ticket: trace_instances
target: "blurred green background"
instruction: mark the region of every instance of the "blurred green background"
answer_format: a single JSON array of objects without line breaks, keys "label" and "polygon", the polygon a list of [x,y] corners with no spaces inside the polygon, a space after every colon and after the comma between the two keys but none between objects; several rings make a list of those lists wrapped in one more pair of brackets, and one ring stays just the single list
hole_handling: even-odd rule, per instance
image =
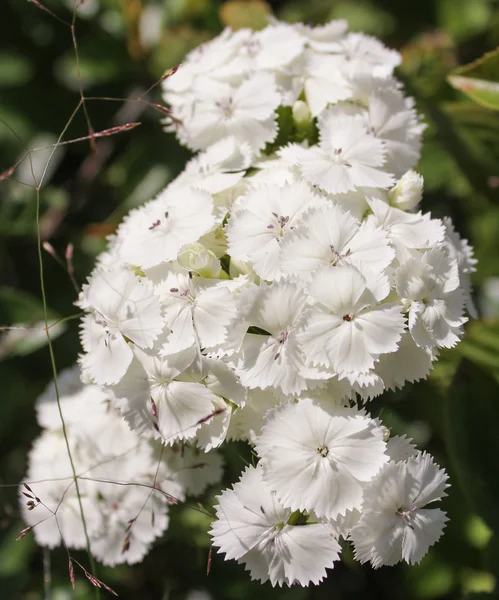
[{"label": "blurred green background", "polygon": [[[270,11],[280,19],[321,23],[333,18],[348,18],[351,29],[371,33],[402,52],[403,63],[398,72],[428,123],[419,169],[426,181],[423,207],[437,217],[451,215],[459,232],[473,243],[480,264],[473,280],[481,319],[469,324],[465,340],[452,352],[443,352],[431,379],[377,399],[371,407],[395,433],[408,433],[422,449],[428,449],[450,473],[452,486],[443,507],[451,517],[444,537],[416,567],[400,566],[376,570],[356,564],[346,549],[343,560],[320,587],[277,589],[252,583],[242,567],[213,556],[211,574],[205,575],[209,546],[206,518],[187,507],[174,507],[171,528],[141,565],[99,570],[99,577],[116,590],[122,599],[195,600],[417,599],[494,598],[499,587],[499,169],[499,113],[480,106],[447,84],[447,76],[455,67],[475,59],[499,45],[499,0],[286,0],[282,2],[195,0],[84,0],[78,8],[75,29],[80,59],[80,81],[77,72],[70,28],[39,8],[35,0],[0,0],[0,319],[0,324],[31,327],[0,332],[0,352],[0,600],[43,598],[43,552],[29,535],[15,542],[21,528],[15,484],[23,478],[27,451],[39,431],[33,409],[35,399],[51,378],[51,365],[40,322],[43,316],[36,245],[36,198],[33,175],[39,180],[52,150],[35,151],[13,172],[8,169],[24,156],[26,150],[55,143],[80,100],[79,80],[86,97],[120,98],[129,101],[87,100],[86,107],[95,132],[138,120],[140,127],[97,140],[95,153],[87,141],[61,146],[52,157],[40,191],[40,234],[63,258],[68,242],[74,245],[74,271],[79,285],[85,280],[106,239],[128,210],[150,198],[180,171],[189,155],[161,126],[162,112],[137,100],[168,68],[179,63],[187,51],[217,34],[224,25],[260,27]],[[47,253],[43,256],[50,318],[75,315],[75,292],[66,271]],[[53,600],[94,598],[94,591],[78,572],[75,593],[71,591],[65,551],[50,552]],[[52,330],[58,370],[71,365],[79,354],[78,320],[68,320]],[[226,452],[228,482],[235,479],[243,466],[244,447],[235,445]],[[44,0],[43,5],[70,24],[73,0]],[[87,123],[80,109],[64,134],[64,140],[87,135]],[[161,101],[157,88],[145,97],[153,104]],[[86,565],[86,555],[74,553]]]}]

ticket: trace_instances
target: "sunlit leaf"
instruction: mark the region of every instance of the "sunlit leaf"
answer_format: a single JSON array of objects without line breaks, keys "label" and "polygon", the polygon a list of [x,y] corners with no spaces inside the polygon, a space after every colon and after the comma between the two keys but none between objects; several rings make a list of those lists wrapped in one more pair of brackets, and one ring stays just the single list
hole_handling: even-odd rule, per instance
[{"label": "sunlit leaf", "polygon": [[479,59],[467,65],[462,66],[452,71],[448,78],[449,83],[453,86],[466,94],[478,103],[494,110],[499,110],[499,48],[486,54]]}]

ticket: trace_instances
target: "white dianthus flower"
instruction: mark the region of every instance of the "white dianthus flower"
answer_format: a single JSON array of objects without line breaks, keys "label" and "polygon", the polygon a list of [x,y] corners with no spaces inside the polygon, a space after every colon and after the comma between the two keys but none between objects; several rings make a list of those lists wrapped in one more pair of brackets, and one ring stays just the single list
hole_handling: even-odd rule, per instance
[{"label": "white dianthus flower", "polygon": [[381,284],[376,288],[383,291],[381,298],[376,298],[368,285],[368,279],[353,265],[320,268],[314,275],[308,289],[310,295],[316,304],[303,312],[301,320],[301,330],[297,334],[297,339],[308,361],[313,365],[331,369],[334,374],[363,374],[372,369],[379,355],[396,352],[405,324],[399,305],[393,304],[377,304],[388,294],[389,286]]},{"label": "white dianthus flower", "polygon": [[291,164],[296,165],[306,180],[312,185],[317,186],[326,192],[336,194],[355,190],[360,187],[372,187],[387,188],[391,186],[394,180],[392,175],[383,170],[385,151],[383,142],[368,132],[364,124],[354,116],[340,116],[324,113],[319,119],[320,143],[307,149],[293,143],[278,151],[279,156]]},{"label": "white dianthus flower", "polygon": [[263,480],[261,466],[247,468],[238,483],[217,497],[218,503],[216,507],[217,520],[213,522],[210,533],[213,539],[213,545],[219,548],[219,552],[224,553],[226,560],[235,559],[240,563],[244,563],[252,578],[264,582],[269,580],[273,586],[286,584],[290,586],[295,583],[305,586],[311,583],[318,584],[326,575],[326,568],[333,568],[335,562],[339,557],[340,548],[332,527],[328,523],[302,524],[297,525],[291,510],[283,507],[269,487]]},{"label": "white dianthus flower", "polygon": [[360,224],[350,213],[343,211],[341,207],[329,202],[322,207],[309,210],[298,227],[291,231],[282,242],[279,258],[280,269],[284,275],[298,275],[309,280],[314,271],[320,267],[343,264],[363,264],[376,271],[383,271],[392,261],[395,255],[389,245],[386,233],[369,219]]},{"label": "white dianthus flower", "polygon": [[120,227],[118,233],[119,254],[123,262],[146,269],[166,261],[174,261],[180,248],[186,244],[196,242],[213,228],[215,221],[213,213],[213,201],[211,195],[206,191],[189,187],[165,189],[158,197],[141,208],[133,211]]},{"label": "white dianthus flower", "polygon": [[269,416],[268,420],[256,442],[257,453],[262,457],[263,477],[270,489],[274,490],[282,504],[294,510],[312,511],[319,517],[335,518],[349,510],[360,509],[365,484],[373,478],[388,458],[382,432],[373,420],[355,409],[319,405],[306,398],[276,409]]},{"label": "white dianthus flower", "polygon": [[462,332],[462,325],[468,320],[464,315],[464,297],[463,292],[459,285],[459,277],[457,261],[449,258],[445,252],[438,248],[434,248],[415,258],[409,259],[397,269],[396,278],[397,292],[399,296],[407,300],[409,311],[409,329],[416,344],[422,348],[441,347],[452,347],[457,343]]},{"label": "white dianthus flower", "polygon": [[250,262],[257,274],[264,279],[271,280],[279,275],[278,263],[281,243],[285,236],[295,228],[301,221],[307,209],[325,204],[325,200],[313,193],[307,184],[302,182],[294,184],[286,184],[281,187],[274,185],[267,185],[255,188],[237,202],[225,229],[228,240],[228,252],[233,258]]},{"label": "white dianthus flower", "polygon": [[350,536],[354,545],[356,558],[363,563],[369,561],[376,568],[385,565],[393,565],[403,560],[411,564],[419,563],[428,550],[441,536],[447,520],[446,514],[439,509],[425,507],[446,496],[447,474],[435,464],[430,456],[425,453],[408,458],[405,462],[389,462],[366,488],[360,521],[352,530]]},{"label": "white dianthus flower", "polygon": [[85,307],[92,312],[85,317],[82,324],[81,339],[85,353],[81,358],[82,369],[98,384],[114,384],[125,374],[133,356],[129,341],[141,348],[151,348],[164,326],[159,300],[154,294],[152,287],[148,281],[137,277],[129,270],[123,267],[112,271],[98,270],[89,278],[88,284],[84,287]]}]

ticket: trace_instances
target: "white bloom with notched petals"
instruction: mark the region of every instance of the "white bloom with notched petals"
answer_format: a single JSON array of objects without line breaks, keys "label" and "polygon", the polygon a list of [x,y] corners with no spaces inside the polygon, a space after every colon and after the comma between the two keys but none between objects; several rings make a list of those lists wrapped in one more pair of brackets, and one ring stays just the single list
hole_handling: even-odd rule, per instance
[{"label": "white bloom with notched petals", "polygon": [[215,507],[217,518],[213,523],[210,533],[213,539],[213,545],[218,548],[220,553],[224,553],[226,560],[235,559],[246,566],[252,578],[264,582],[269,580],[273,586],[286,584],[291,587],[295,582],[305,587],[311,583],[318,584],[326,575],[326,568],[333,568],[335,562],[339,557],[340,548],[332,527],[328,523],[303,524],[295,525],[291,510],[282,506],[271,489],[262,478],[262,468],[258,466],[247,468],[238,483],[217,497],[218,503]]},{"label": "white bloom with notched petals", "polygon": [[334,194],[353,191],[360,187],[373,187],[386,188],[391,186],[394,180],[392,175],[383,170],[385,151],[383,142],[368,132],[364,124],[356,117],[323,113],[319,119],[320,143],[307,149],[297,144],[289,144],[278,151],[279,156],[292,165],[296,165],[306,180],[312,185],[317,186],[328,193]]},{"label": "white bloom with notched petals", "polygon": [[468,320],[464,315],[464,294],[460,287],[459,274],[457,262],[449,257],[443,249],[434,248],[415,258],[408,259],[396,272],[397,294],[407,302],[409,313],[409,329],[416,344],[422,348],[441,347],[454,347],[463,331],[461,326]]},{"label": "white bloom with notched petals", "polygon": [[[395,304],[378,304],[378,300],[368,286],[368,281],[359,269],[351,265],[342,265],[335,267],[325,267],[318,270],[314,275],[308,289],[310,295],[316,304],[302,313],[301,329],[297,334],[297,340],[311,365],[324,367],[336,374],[363,374],[372,369],[379,355],[396,351],[405,325],[404,319],[399,306]],[[389,287],[382,284],[377,289],[385,288],[385,297],[388,293]]]},{"label": "white bloom with notched petals", "polygon": [[268,420],[256,442],[257,453],[262,457],[263,477],[270,489],[274,490],[282,504],[293,510],[311,511],[319,517],[334,519],[346,511],[360,508],[365,484],[371,480],[388,459],[382,431],[373,420],[356,409],[319,405],[306,397],[296,403],[292,402],[276,409],[270,414]]},{"label": "white bloom with notched petals", "polygon": [[290,232],[282,242],[279,258],[280,270],[284,275],[296,275],[309,280],[314,271],[320,267],[331,265],[336,266],[340,264],[356,264],[361,263],[376,271],[383,271],[393,260],[395,253],[389,245],[386,233],[369,219],[360,224],[350,213],[344,211],[340,206],[329,202],[322,207],[308,211],[300,225]]},{"label": "white bloom with notched petals", "polygon": [[82,324],[81,339],[85,354],[81,355],[80,363],[84,371],[98,384],[114,384],[125,374],[133,356],[130,342],[141,348],[151,348],[164,326],[159,300],[154,294],[152,286],[146,279],[136,277],[128,268],[123,267],[107,271],[100,269],[93,273],[83,291],[86,309],[92,312],[85,317]]},{"label": "white bloom with notched petals", "polygon": [[265,72],[256,72],[236,87],[226,83],[210,81],[194,103],[191,117],[183,121],[183,142],[194,150],[205,149],[222,138],[232,135],[240,144],[248,144],[256,156],[268,143],[273,141],[277,134],[276,116],[275,112],[281,101],[281,97],[272,74]]},{"label": "white bloom with notched petals", "polygon": [[131,429],[137,432],[161,438],[165,443],[171,445],[177,440],[188,440],[193,438],[202,424],[213,412],[213,403],[216,397],[203,383],[190,380],[182,376],[196,358],[196,350],[191,348],[166,356],[160,356],[160,343],[150,353],[135,349],[135,357],[126,375],[111,391]]},{"label": "white bloom with notched petals", "polygon": [[146,269],[153,267],[163,262],[175,260],[179,249],[186,244],[196,242],[215,226],[212,197],[208,192],[190,187],[178,188],[167,188],[154,200],[131,213],[119,228],[118,232],[119,256],[126,263]]},{"label": "white bloom with notched petals", "polygon": [[444,490],[448,487],[446,472],[438,467],[429,454],[424,453],[409,458],[405,461],[388,463],[371,483],[366,487],[360,522],[352,530],[350,536],[354,546],[356,558],[362,563],[369,562],[376,568],[385,565],[393,565],[403,560],[411,564],[419,563],[428,550],[441,536],[447,520],[446,514],[439,509],[431,508],[431,504],[447,495]]},{"label": "white bloom with notched petals", "polygon": [[228,254],[237,260],[248,261],[260,277],[269,280],[276,278],[279,274],[278,263],[281,243],[285,236],[301,222],[307,209],[326,204],[325,199],[313,193],[305,182],[281,185],[266,185],[253,189],[233,206],[233,212],[225,228],[228,241]]},{"label": "white bloom with notched petals", "polygon": [[319,379],[327,377],[327,373],[321,373],[319,369],[306,366],[304,354],[296,337],[297,325],[307,298],[302,287],[292,282],[282,280],[260,289],[247,319],[249,327],[254,327],[258,332],[252,333],[249,328],[243,340],[236,368],[236,372],[242,384],[250,389],[259,388],[264,389],[273,388],[287,394],[299,393],[312,383],[307,379]]},{"label": "white bloom with notched petals", "polygon": [[221,344],[226,340],[230,323],[236,315],[236,304],[229,289],[221,282],[214,280],[205,280],[192,276],[192,272],[186,273],[170,273],[156,290],[163,307],[166,326],[166,339],[161,351],[167,354],[174,353],[189,347],[208,348]]}]

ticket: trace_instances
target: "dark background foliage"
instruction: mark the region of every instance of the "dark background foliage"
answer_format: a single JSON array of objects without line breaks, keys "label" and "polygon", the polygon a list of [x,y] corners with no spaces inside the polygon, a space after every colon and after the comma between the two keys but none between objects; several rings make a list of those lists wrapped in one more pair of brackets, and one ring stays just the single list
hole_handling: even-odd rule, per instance
[{"label": "dark background foliage", "polygon": [[[415,599],[493,598],[499,571],[499,387],[499,114],[473,103],[448,85],[446,77],[454,67],[475,59],[499,44],[499,4],[498,0],[288,0],[266,3],[262,0],[84,0],[76,12],[75,28],[80,67],[78,75],[71,32],[73,0],[45,0],[43,4],[66,23],[58,21],[33,0],[0,0],[0,174],[0,324],[23,327],[2,332],[0,339],[0,512],[0,599],[45,599],[43,560],[50,561],[53,600],[94,598],[94,591],[78,571],[75,593],[71,591],[64,549],[44,554],[29,535],[15,542],[21,528],[15,484],[23,479],[28,449],[38,432],[33,403],[53,375],[43,330],[37,241],[35,177],[39,182],[52,150],[32,151],[15,171],[8,170],[31,149],[54,144],[64,130],[64,141],[89,135],[82,106],[65,129],[84,92],[90,124],[96,132],[139,120],[141,126],[96,140],[94,152],[88,140],[58,147],[51,160],[39,192],[41,241],[49,241],[63,260],[67,244],[73,244],[75,277],[81,285],[119,220],[133,207],[150,198],[181,170],[189,153],[161,128],[162,113],[150,105],[161,101],[157,88],[137,101],[168,67],[178,64],[188,50],[217,34],[224,25],[261,27],[269,11],[285,20],[321,23],[333,18],[349,18],[351,29],[371,33],[402,52],[403,63],[398,72],[428,123],[419,169],[425,177],[424,209],[436,216],[452,215],[458,230],[473,243],[480,263],[473,280],[482,317],[468,326],[465,340],[453,351],[443,353],[430,380],[378,398],[371,407],[395,433],[408,433],[422,449],[428,449],[450,472],[452,486],[443,506],[451,518],[444,537],[417,567],[400,566],[376,570],[358,565],[347,547],[339,564],[320,587],[277,589],[252,583],[242,567],[214,555],[210,575],[205,575],[209,546],[206,517],[186,506],[173,508],[171,527],[140,566],[99,569],[99,576],[125,599],[201,600],[192,590],[203,590],[216,600],[284,599],[291,600]],[[76,315],[75,292],[67,273],[48,253],[43,256],[50,319]],[[77,320],[67,320],[52,330],[57,369],[73,365],[79,350]],[[247,450],[241,443],[226,450],[228,484],[240,473]],[[98,97],[118,98],[122,101],[89,99]],[[88,564],[85,554],[76,554],[83,564]]]}]

